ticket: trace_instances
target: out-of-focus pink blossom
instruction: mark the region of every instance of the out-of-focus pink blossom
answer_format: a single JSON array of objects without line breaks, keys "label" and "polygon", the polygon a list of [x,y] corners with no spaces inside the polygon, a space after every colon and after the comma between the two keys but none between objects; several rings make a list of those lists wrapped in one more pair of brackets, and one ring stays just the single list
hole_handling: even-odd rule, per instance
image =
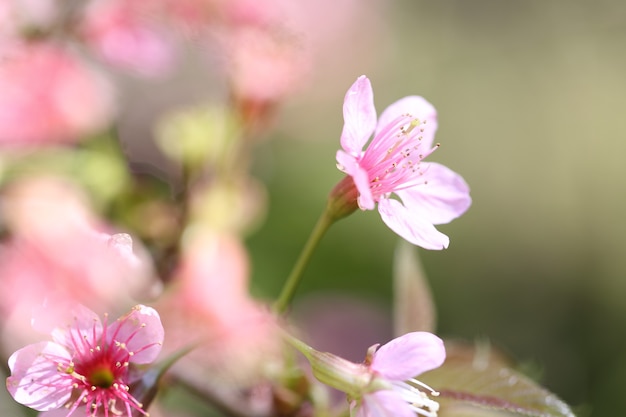
[{"label": "out-of-focus pink blossom", "polygon": [[159,286],[150,264],[138,246],[133,250],[133,241],[128,234],[109,234],[109,229],[92,215],[78,192],[67,183],[48,178],[27,180],[12,185],[2,196],[2,212],[12,237],[0,247],[0,311],[3,349],[10,350],[33,341],[36,336],[29,330],[28,321],[33,307],[40,305],[46,297],[54,294],[86,304],[96,311],[114,313],[135,304],[137,299],[154,296]]},{"label": "out-of-focus pink blossom", "polygon": [[202,386],[208,372],[219,377],[222,384],[233,384],[239,387],[252,385],[258,382],[266,370],[278,356],[280,340],[276,333],[275,322],[269,311],[251,298],[248,292],[248,258],[240,241],[234,236],[190,229],[185,242],[181,263],[172,283],[171,292],[165,293],[156,306],[162,312],[164,326],[168,335],[168,342],[163,349],[173,351],[197,343],[196,348],[174,365],[173,372],[190,382]]},{"label": "out-of-focus pink blossom", "polygon": [[49,44],[31,43],[33,44],[15,44],[0,56],[0,121],[0,145],[36,145],[65,142],[73,142],[88,134],[105,127],[112,117],[114,106],[112,88],[106,78],[69,51]]},{"label": "out-of-focus pink blossom", "polygon": [[164,334],[158,313],[152,308],[140,305],[135,306],[130,312],[110,324],[106,315],[103,323],[94,312],[79,304],[66,303],[66,305],[45,305],[36,312],[33,318],[33,328],[52,335],[52,341],[31,344],[13,353],[8,361],[11,374],[6,380],[7,389],[16,401],[39,411],[49,412],[42,415],[59,415],[53,411],[65,407],[63,415],[70,415],[83,406],[87,415],[94,416],[122,415],[132,417],[137,410],[140,414],[147,415],[141,403],[129,393],[129,386],[140,376],[131,371],[135,365],[149,364],[155,360],[160,352]]},{"label": "out-of-focus pink blossom", "polygon": [[172,31],[168,30],[163,17],[155,3],[142,1],[128,0],[100,0],[94,2],[87,8],[82,26],[85,41],[108,63],[115,66],[149,76],[161,76],[170,71],[174,65],[175,51]]},{"label": "out-of-focus pink blossom", "polygon": [[[351,176],[358,192],[358,205],[365,210],[372,210],[378,203],[378,210],[383,220],[392,230],[411,243],[430,249],[442,249],[448,246],[449,238],[437,230],[434,225],[447,223],[464,213],[471,204],[468,186],[461,176],[441,164],[422,161],[439,146],[432,147],[437,124],[437,116],[434,107],[420,96],[409,96],[399,100],[388,107],[377,121],[370,80],[361,75],[347,92],[343,105],[344,125],[341,137],[342,150],[338,151],[336,157],[339,169]],[[364,150],[366,144],[373,133],[373,138]],[[396,195],[399,200],[390,197]]]},{"label": "out-of-focus pink blossom", "polygon": [[256,26],[242,26],[229,33],[225,46],[229,60],[228,73],[231,78],[233,94],[243,100],[261,103],[274,103],[281,100],[299,88],[302,81],[306,77],[310,64],[306,49],[296,34],[289,32],[278,27],[270,29]]}]

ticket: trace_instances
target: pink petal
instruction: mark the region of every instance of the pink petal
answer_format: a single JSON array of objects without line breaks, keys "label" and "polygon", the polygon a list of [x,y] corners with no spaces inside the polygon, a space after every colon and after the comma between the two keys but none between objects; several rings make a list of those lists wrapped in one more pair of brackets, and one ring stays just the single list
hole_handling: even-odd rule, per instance
[{"label": "pink petal", "polygon": [[384,377],[390,380],[404,381],[417,376],[422,373],[436,368],[442,365],[446,356],[445,348],[443,342],[439,337],[427,332],[412,332],[397,338],[382,346],[375,354],[371,365],[371,369],[379,373]]},{"label": "pink petal", "polygon": [[164,330],[158,313],[153,308],[141,305],[138,305],[126,315],[120,318],[108,328],[106,337],[107,341],[124,343],[129,352],[133,352],[131,358],[131,362],[138,364],[149,363],[155,360],[160,353],[164,337]]},{"label": "pink petal", "polygon": [[364,396],[360,404],[352,406],[351,415],[354,417],[415,417],[415,413],[410,406],[402,397],[392,390],[379,390]]},{"label": "pink petal", "polygon": [[400,236],[409,242],[426,249],[435,250],[439,250],[447,248],[449,244],[449,238],[440,232],[426,219],[417,215],[412,211],[408,209],[397,200],[386,198],[381,198],[378,204],[378,209],[382,219],[388,227]]},{"label": "pink petal", "polygon": [[409,114],[423,122],[427,122],[423,126],[424,130],[421,142],[421,149],[428,149],[432,148],[434,137],[438,126],[437,117],[437,113],[433,105],[422,97],[418,96],[407,96],[395,102],[387,107],[382,113],[378,121],[378,125],[376,131],[377,136],[379,131],[399,116],[405,114]]},{"label": "pink petal", "polygon": [[341,136],[341,147],[348,153],[354,156],[358,156],[374,131],[376,124],[376,113],[373,100],[373,91],[369,79],[361,75],[346,93],[343,106],[344,124],[343,130]]},{"label": "pink petal", "polygon": [[422,162],[421,165],[427,179],[427,184],[416,186],[396,193],[401,199],[405,207],[417,216],[422,217],[432,224],[445,224],[465,213],[470,206],[472,201],[469,192],[469,187],[461,176],[443,165],[436,163],[428,163]]},{"label": "pink petal", "polygon": [[65,348],[53,342],[42,342],[35,344],[29,345],[12,354],[8,362],[12,374],[6,381],[7,389],[17,402],[39,411],[45,411],[61,407],[69,400],[73,387],[71,378],[63,378],[64,374],[59,372],[57,368],[59,358],[69,362],[72,358]]},{"label": "pink petal", "polygon": [[86,340],[88,344],[93,345],[102,332],[102,324],[97,314],[82,305],[67,300],[59,296],[50,296],[41,307],[35,308],[33,312],[32,325],[35,330],[44,333],[51,334],[54,341],[72,351],[80,350],[84,348],[82,341]]},{"label": "pink petal", "polygon": [[341,170],[352,177],[359,193],[358,202],[359,207],[364,210],[373,210],[375,206],[374,198],[370,186],[370,180],[367,171],[360,166],[354,157],[338,149],[336,156],[337,163]]}]

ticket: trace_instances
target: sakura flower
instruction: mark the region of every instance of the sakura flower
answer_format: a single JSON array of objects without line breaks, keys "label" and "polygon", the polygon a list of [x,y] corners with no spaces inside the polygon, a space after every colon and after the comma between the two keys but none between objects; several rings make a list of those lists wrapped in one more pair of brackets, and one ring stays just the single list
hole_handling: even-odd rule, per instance
[{"label": "sakura flower", "polygon": [[[389,228],[408,241],[427,249],[445,249],[449,244],[449,238],[437,230],[434,225],[447,223],[464,213],[471,204],[468,186],[461,176],[441,164],[422,161],[439,146],[432,146],[437,124],[437,116],[434,107],[422,97],[410,96],[400,99],[384,110],[377,122],[370,80],[364,76],[360,76],[346,94],[343,107],[344,125],[341,137],[342,150],[337,151],[337,167],[352,179],[358,195],[358,206],[364,210],[373,210],[377,203],[380,215]],[[367,147],[363,149],[372,134],[373,138]],[[394,194],[398,199],[390,198]]]},{"label": "sakura flower", "polygon": [[131,417],[137,412],[147,416],[142,404],[129,393],[130,386],[138,377],[133,366],[152,363],[160,352],[164,334],[158,313],[152,308],[140,305],[110,324],[106,315],[103,322],[94,312],[81,305],[75,304],[64,311],[68,314],[63,325],[51,321],[46,306],[36,313],[33,319],[33,325],[36,329],[49,332],[52,336],[52,341],[31,344],[13,353],[8,362],[11,373],[6,382],[7,389],[17,402],[50,415],[61,415],[57,409],[66,408],[64,415],[69,416],[83,406],[87,416],[108,416],[114,415]]},{"label": "sakura flower", "polygon": [[356,364],[329,353],[316,351],[295,338],[288,336],[287,340],[309,360],[315,377],[322,382],[347,394],[352,417],[413,417],[417,414],[427,417],[436,417],[439,404],[427,395],[438,396],[437,392],[415,378],[419,374],[436,368],[442,365],[446,355],[443,341],[433,334],[426,332],[412,332],[392,340],[377,350],[378,345],[372,346],[368,351],[365,363]]},{"label": "sakura flower", "polygon": [[90,210],[87,198],[76,185],[64,179],[50,176],[17,179],[3,188],[1,201],[2,219],[8,236],[0,246],[0,350],[11,352],[22,346],[40,339],[28,324],[33,308],[39,305],[52,294],[81,303],[89,305],[91,309],[99,313],[107,312],[116,315],[141,301],[155,297],[161,288],[146,249],[126,233],[114,233],[113,229]]},{"label": "sakura flower", "polygon": [[415,378],[419,374],[436,368],[442,365],[445,359],[445,349],[442,341],[436,336],[427,332],[412,332],[404,335],[391,341],[374,352],[377,346],[371,347],[366,364],[375,379],[382,379],[390,388],[367,393],[360,398],[353,398],[350,405],[352,417],[402,416],[413,417],[415,413],[428,417],[436,417],[439,404],[430,398],[420,388],[426,389],[431,395],[439,395],[434,390]]}]

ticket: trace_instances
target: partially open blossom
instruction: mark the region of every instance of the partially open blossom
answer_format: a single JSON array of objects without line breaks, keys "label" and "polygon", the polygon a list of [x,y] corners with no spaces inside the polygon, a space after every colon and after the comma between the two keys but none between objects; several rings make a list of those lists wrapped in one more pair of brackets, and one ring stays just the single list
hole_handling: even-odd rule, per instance
[{"label": "partially open blossom", "polygon": [[[135,365],[149,364],[155,360],[160,352],[164,334],[158,313],[152,308],[140,305],[135,306],[130,312],[110,324],[106,315],[103,322],[94,312],[81,305],[70,303],[64,307],[55,306],[53,317],[47,314],[49,305],[45,305],[34,314],[33,325],[36,329],[52,335],[52,340],[29,345],[13,353],[8,361],[11,374],[6,380],[7,389],[16,401],[39,411],[51,411],[50,415],[60,415],[52,410],[67,408],[62,415],[69,415],[83,407],[87,416],[121,416],[132,417],[136,411],[147,416],[142,404],[129,393],[130,385],[140,377],[140,372],[134,369]],[[63,321],[52,321],[59,318],[58,313],[61,309],[66,315]]]},{"label": "partially open blossom", "polygon": [[438,392],[414,378],[420,374],[443,365],[446,355],[443,341],[433,334],[426,332],[412,332],[397,338],[377,349],[378,345],[372,346],[368,351],[365,363],[356,364],[326,352],[318,352],[296,339],[288,338],[295,347],[304,354],[311,364],[314,375],[322,382],[347,394],[352,417],[413,417],[417,414],[427,417],[436,417],[439,404],[429,396],[437,396]]},{"label": "partially open blossom", "polygon": [[14,44],[6,49],[0,60],[0,127],[0,145],[38,145],[54,143],[71,143],[106,126],[113,114],[113,95],[112,88],[107,79],[74,54],[51,44],[34,44]]},{"label": "partially open blossom", "polygon": [[[421,96],[409,96],[399,100],[388,107],[377,121],[370,81],[364,76],[360,76],[346,94],[343,107],[344,125],[341,137],[342,150],[338,151],[336,156],[338,168],[350,176],[358,194],[357,205],[364,210],[373,210],[378,203],[378,210],[384,222],[395,232],[408,241],[427,249],[442,249],[448,246],[450,238],[436,230],[434,225],[447,223],[464,213],[470,206],[469,188],[461,176],[441,164],[422,161],[439,146],[432,146],[437,124],[437,116],[434,107]],[[373,133],[373,140],[365,147]]]},{"label": "partially open blossom", "polygon": [[95,311],[117,313],[125,310],[139,301],[155,295],[160,285],[147,258],[127,234],[114,232],[92,214],[79,191],[68,182],[52,177],[26,179],[14,182],[2,195],[2,213],[10,238],[0,246],[0,328],[1,332],[0,343],[5,350],[13,350],[33,341],[35,337],[28,324],[32,309],[52,294],[87,304]]}]

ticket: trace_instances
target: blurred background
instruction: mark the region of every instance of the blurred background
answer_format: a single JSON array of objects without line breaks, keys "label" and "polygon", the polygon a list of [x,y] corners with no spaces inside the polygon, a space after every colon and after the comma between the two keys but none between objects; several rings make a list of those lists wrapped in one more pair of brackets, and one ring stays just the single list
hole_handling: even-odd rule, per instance
[{"label": "blurred background", "polygon": [[[439,111],[438,151],[430,157],[461,173],[472,188],[473,206],[465,216],[439,229],[451,237],[450,249],[440,252],[419,251],[432,287],[438,310],[438,332],[446,338],[486,339],[529,366],[545,385],[573,406],[580,416],[616,415],[626,408],[626,397],[620,393],[626,380],[626,242],[626,166],[622,160],[626,147],[626,4],[620,1],[544,0],[408,0],[359,6],[374,13],[372,21],[345,22],[350,27],[322,57],[322,65],[309,91],[292,101],[282,113],[272,140],[260,147],[256,173],[269,185],[270,205],[267,221],[249,240],[253,258],[255,291],[268,297],[276,294],[300,248],[324,205],[326,194],[342,176],[333,168],[342,122],[343,94],[358,75],[365,74],[372,80],[378,112],[400,97],[414,93],[429,99]],[[397,237],[384,226],[376,212],[357,213],[332,228],[313,259],[298,297],[330,289],[340,293],[360,293],[385,312],[391,304],[391,263]]]}]

